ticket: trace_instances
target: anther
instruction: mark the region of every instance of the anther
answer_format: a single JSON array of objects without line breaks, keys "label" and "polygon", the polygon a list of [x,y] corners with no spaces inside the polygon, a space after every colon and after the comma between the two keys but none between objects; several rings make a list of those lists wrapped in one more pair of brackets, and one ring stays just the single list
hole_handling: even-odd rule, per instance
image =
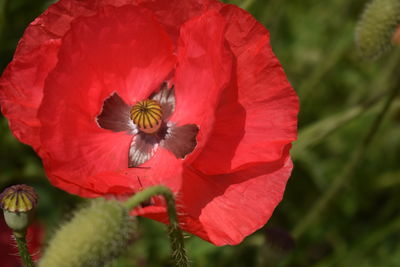
[{"label": "anther", "polygon": [[130,112],[133,123],[138,126],[139,130],[145,133],[150,133],[148,134],[154,133],[158,131],[161,125],[162,121],[162,110],[160,104],[156,101],[147,99],[142,101],[137,102],[132,108]]}]

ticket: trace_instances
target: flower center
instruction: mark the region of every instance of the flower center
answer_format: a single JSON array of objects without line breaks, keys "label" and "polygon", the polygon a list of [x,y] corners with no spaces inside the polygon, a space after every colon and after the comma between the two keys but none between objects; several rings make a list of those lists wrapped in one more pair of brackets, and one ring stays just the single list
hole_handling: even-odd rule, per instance
[{"label": "flower center", "polygon": [[158,131],[161,125],[162,119],[162,114],[163,116],[161,105],[156,101],[147,99],[142,101],[137,102],[132,108],[130,112],[130,118],[132,119],[133,123],[137,125],[140,130],[145,133],[150,133],[148,134],[154,133]]}]

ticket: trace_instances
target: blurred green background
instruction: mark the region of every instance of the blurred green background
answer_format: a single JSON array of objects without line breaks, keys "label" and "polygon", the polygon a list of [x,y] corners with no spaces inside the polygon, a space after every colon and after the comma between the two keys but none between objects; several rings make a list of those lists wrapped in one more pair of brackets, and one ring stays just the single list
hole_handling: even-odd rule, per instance
[{"label": "blurred green background", "polygon": [[[270,30],[272,45],[301,101],[301,112],[299,118],[299,140],[294,144],[293,155],[295,167],[284,197],[268,224],[237,246],[216,247],[195,237],[188,238],[186,243],[189,256],[194,266],[355,266],[400,266],[400,99],[396,98],[384,117],[380,128],[372,126],[391,88],[399,88],[400,54],[398,48],[377,61],[365,61],[358,55],[354,40],[355,25],[367,1],[361,0],[333,0],[329,1],[309,0],[234,0],[229,2],[245,8]],[[58,223],[67,220],[81,200],[50,186],[45,177],[39,160],[30,148],[18,142],[9,131],[6,120],[0,115],[0,190],[11,184],[26,183],[35,187],[40,195],[40,202],[37,216],[39,221],[45,225],[47,237],[51,235]],[[11,59],[17,43],[27,25],[52,2],[41,0],[0,0],[0,72]],[[139,237],[124,256],[109,265],[114,267],[133,266],[169,266],[170,249],[164,225],[140,217]],[[375,134],[373,140],[364,140],[369,131]]]}]

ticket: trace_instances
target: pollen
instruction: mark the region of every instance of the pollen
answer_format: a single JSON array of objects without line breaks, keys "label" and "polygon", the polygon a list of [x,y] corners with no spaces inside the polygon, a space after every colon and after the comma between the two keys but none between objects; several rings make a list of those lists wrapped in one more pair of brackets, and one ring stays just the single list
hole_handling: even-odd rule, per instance
[{"label": "pollen", "polygon": [[156,101],[147,99],[142,101],[137,102],[132,108],[130,113],[133,123],[138,126],[139,130],[145,133],[150,133],[148,134],[154,133],[158,131],[161,125],[162,121],[162,114],[163,116],[161,105]]}]

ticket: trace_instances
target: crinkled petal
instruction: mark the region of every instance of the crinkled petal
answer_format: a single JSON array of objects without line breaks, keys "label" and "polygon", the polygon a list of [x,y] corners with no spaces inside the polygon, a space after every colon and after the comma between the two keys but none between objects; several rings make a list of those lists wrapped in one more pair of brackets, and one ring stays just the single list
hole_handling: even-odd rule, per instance
[{"label": "crinkled petal", "polygon": [[25,31],[24,35],[19,43],[12,62],[8,66],[0,79],[0,100],[1,112],[8,118],[11,129],[15,136],[22,142],[30,145],[35,149],[40,148],[40,140],[39,136],[40,128],[40,123],[37,117],[37,112],[43,96],[43,92],[44,82],[49,72],[53,69],[57,62],[57,55],[60,45],[60,38],[69,30],[71,22],[77,17],[94,15],[98,7],[106,5],[112,5],[119,6],[124,4],[128,4],[134,2],[129,0],[107,1],[92,1],[62,0],[57,3],[49,7],[43,14],[33,21]]},{"label": "crinkled petal", "polygon": [[228,27],[225,35],[230,47],[236,58],[236,81],[227,88],[216,111],[213,131],[204,149],[193,164],[197,168],[203,172],[213,174],[231,172],[258,162],[272,162],[282,157],[284,147],[296,139],[297,125],[298,99],[294,91],[291,87],[280,64],[274,54],[269,43],[269,35],[266,29],[248,13],[234,6],[228,5],[220,11],[226,20]]},{"label": "crinkled petal", "polygon": [[[281,158],[274,162],[261,163],[237,172],[221,175],[205,175],[192,168],[185,168],[184,177],[182,188],[182,192],[177,195],[177,205],[180,209],[180,224],[183,229],[217,245],[234,245],[239,243],[247,236],[264,226],[281,200],[283,195],[287,180],[291,174],[292,164],[287,152]],[[162,222],[167,223],[167,216],[157,207],[147,207],[136,211],[137,213]],[[289,144],[284,150],[289,150]]]},{"label": "crinkled petal", "polygon": [[210,9],[211,6],[220,4],[215,0],[184,0],[186,1],[178,0],[134,0],[138,5],[147,9],[156,16],[157,20],[163,25],[168,33],[171,37],[174,42],[178,41],[181,26],[186,22],[195,17],[200,15]]},{"label": "crinkled petal", "polygon": [[175,86],[176,104],[175,111],[170,120],[180,126],[187,124],[196,124],[199,128],[199,132],[197,136],[197,145],[193,153],[188,156],[187,163],[196,156],[196,150],[200,151],[204,145],[214,122],[214,112],[223,91],[226,87],[231,77],[232,57],[230,51],[226,48],[224,36],[226,24],[224,19],[215,11],[209,11],[185,24],[182,28],[178,45],[178,52],[177,56],[178,60],[174,82]]},{"label": "crinkled petal", "polygon": [[[104,101],[115,92],[130,106],[137,101],[149,97],[162,83],[175,64],[175,58],[172,54],[172,44],[168,36],[156,22],[139,8],[131,6],[125,6],[121,8],[105,7],[92,17],[78,19],[73,22],[70,31],[63,39],[58,62],[46,81],[43,100],[39,113],[39,118],[42,124],[41,139],[43,146],[42,157],[50,180],[70,193],[90,195],[92,191],[98,194],[125,193],[138,188],[138,178],[146,176],[146,179],[152,181],[152,176],[161,176],[162,169],[128,169],[128,152],[132,136],[124,132],[115,132],[100,128],[95,119],[100,114]],[[154,156],[162,167],[164,159]],[[176,167],[165,159],[166,163]],[[74,185],[78,185],[84,189],[79,189]],[[58,182],[61,177],[62,183]]]}]

